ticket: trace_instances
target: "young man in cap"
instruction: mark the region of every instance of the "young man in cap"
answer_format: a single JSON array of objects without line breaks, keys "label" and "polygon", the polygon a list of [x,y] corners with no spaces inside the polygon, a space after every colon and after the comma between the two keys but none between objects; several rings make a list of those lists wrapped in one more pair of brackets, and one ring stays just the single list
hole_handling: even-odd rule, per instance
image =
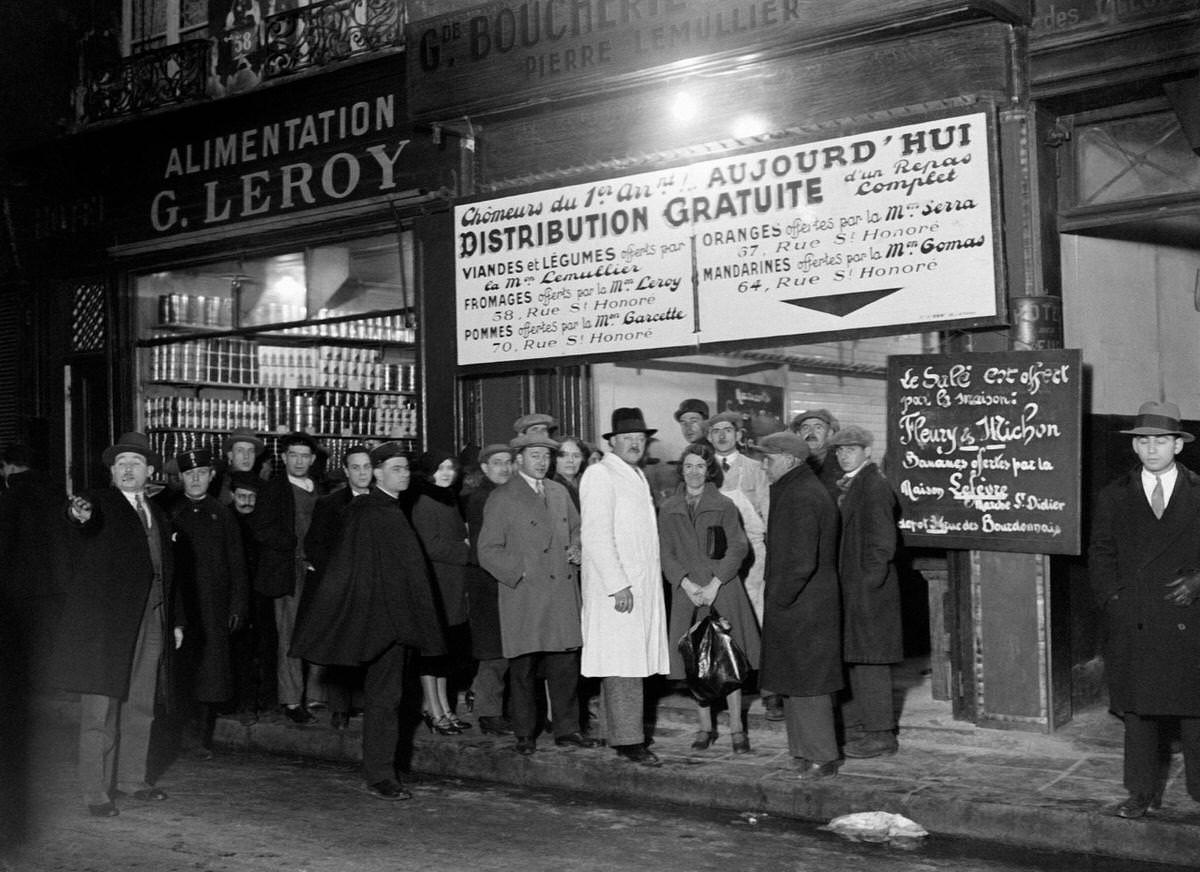
[{"label": "young man in cap", "polygon": [[470,552],[466,579],[472,654],[477,663],[475,675],[467,696],[469,708],[476,716],[481,733],[502,736],[512,735],[511,723],[504,715],[504,700],[509,660],[504,656],[499,609],[499,585],[496,579],[479,564],[478,543],[484,520],[485,508],[493,492],[509,481],[512,475],[513,450],[507,443],[493,443],[485,446],[478,454],[478,463],[482,473],[482,482],[466,497],[464,509]]},{"label": "young man in cap", "polygon": [[513,429],[517,436],[526,435],[537,435],[549,438],[550,431],[556,429],[558,425],[557,420],[551,416],[543,413],[530,413],[520,417],[513,423]]},{"label": "young man in cap", "polygon": [[555,745],[595,748],[596,742],[581,735],[578,703],[580,632],[580,591],[574,568],[580,561],[580,516],[564,486],[547,478],[560,444],[546,437],[526,434],[509,443],[515,455],[516,473],[488,498],[478,545],[479,564],[499,582],[499,605],[503,652],[508,657],[512,723],[518,753],[528,756],[535,752],[541,682],[537,678],[543,675],[550,697]]},{"label": "young man in cap", "polygon": [[[279,449],[282,453],[286,474],[267,482],[259,491],[256,509],[250,518],[258,551],[258,565],[253,587],[258,593],[273,598],[278,645],[277,654],[277,686],[278,700],[287,718],[300,726],[316,720],[305,704],[306,690],[305,668],[302,661],[288,655],[294,623],[306,580],[313,567],[304,554],[304,542],[318,498],[316,484],[310,475],[319,447],[315,439],[306,433],[293,433],[280,439]],[[314,700],[319,683],[319,673],[311,669],[308,678],[308,700]]]},{"label": "young man in cap", "polygon": [[829,445],[844,473],[838,481],[841,524],[839,571],[843,611],[843,656],[847,669],[849,692],[842,705],[846,739],[843,752],[846,757],[865,758],[894,754],[898,749],[891,666],[903,659],[900,589],[894,560],[898,542],[898,504],[890,485],[871,458],[874,435],[858,425],[849,425],[833,435]]},{"label": "young man in cap", "polygon": [[744,528],[753,550],[753,559],[744,577],[744,585],[760,627],[762,622],[765,549],[765,526],[769,511],[770,485],[761,462],[751,458],[740,450],[745,420],[740,412],[726,411],[714,416],[707,421],[708,438],[714,449],[723,474],[721,492],[731,498],[740,510]]},{"label": "young man in cap", "polygon": [[174,457],[182,479],[183,491],[168,510],[175,532],[176,585],[194,620],[193,643],[183,650],[189,691],[198,708],[185,723],[185,740],[200,757],[211,757],[212,737],[219,706],[231,700],[235,694],[232,637],[244,625],[249,607],[249,585],[240,530],[233,511],[208,493],[213,475],[212,457],[207,449],[181,452]]},{"label": "young man in cap", "polygon": [[1130,795],[1115,810],[1120,817],[1138,818],[1161,806],[1169,759],[1166,750],[1173,726],[1180,726],[1188,794],[1200,802],[1200,685],[1195,668],[1200,659],[1200,606],[1193,605],[1200,593],[1200,477],[1175,460],[1192,435],[1183,429],[1178,405],[1152,401],[1142,404],[1131,429],[1119,431],[1129,436],[1140,466],[1116,479],[1099,494],[1093,519],[1089,557],[1090,580],[1105,623],[1105,671],[1110,693],[1109,708],[1122,717],[1125,725],[1124,784]]},{"label": "young man in cap", "polygon": [[367,495],[354,499],[347,508],[341,537],[332,554],[321,583],[296,630],[292,655],[320,664],[364,667],[363,775],[367,792],[382,800],[408,800],[412,795],[400,782],[396,770],[402,696],[415,654],[437,656],[446,652],[432,584],[421,545],[400,504],[400,494],[410,486],[409,458],[399,443],[388,442],[371,450],[374,486]]},{"label": "young man in cap", "polygon": [[840,622],[840,597],[837,573],[838,516],[834,503],[807,463],[808,443],[794,432],[769,434],[757,443],[764,455],[763,464],[772,485],[766,544],[767,550],[762,637],[761,686],[784,696],[783,704],[789,748],[802,781],[835,776],[840,765],[832,697],[843,687]]},{"label": "young man in cap", "polygon": [[[234,637],[234,663],[238,700],[238,718],[244,725],[257,722],[259,712],[272,711],[277,706],[276,689],[277,634],[275,629],[274,600],[254,590],[251,582],[249,615],[243,630]],[[265,483],[258,474],[248,471],[235,471],[227,475],[232,498],[232,506],[242,539],[247,575],[252,582],[257,573],[258,551],[250,521],[256,507],[258,492]]]},{"label": "young man in cap", "polygon": [[72,497],[67,508],[71,555],[70,578],[61,626],[61,642],[52,653],[51,673],[59,689],[80,694],[80,732],[78,771],[85,802],[93,816],[108,817],[119,814],[113,798],[122,794],[141,801],[165,801],[167,794],[147,781],[148,755],[157,697],[168,690],[159,681],[168,651],[178,648],[183,641],[185,617],[175,593],[170,525],[166,517],[146,496],[146,482],[162,462],[143,433],[126,433],[103,453],[103,461],[110,469],[113,486]]},{"label": "young man in cap", "polygon": [[669,673],[668,641],[656,515],[647,482],[639,466],[649,437],[657,431],[646,427],[640,408],[617,408],[612,415],[612,430],[604,435],[612,449],[581,478],[583,675],[601,678],[601,714],[607,742],[624,759],[643,765],[658,766],[658,758],[646,747],[643,719],[644,677]]},{"label": "young man in cap", "polygon": [[248,473],[252,471],[258,458],[265,450],[265,444],[250,427],[235,428],[221,443],[221,452],[225,461],[226,468],[223,475],[214,475],[214,481],[218,491],[217,496],[224,505],[232,505],[233,501],[231,478],[235,473]]}]

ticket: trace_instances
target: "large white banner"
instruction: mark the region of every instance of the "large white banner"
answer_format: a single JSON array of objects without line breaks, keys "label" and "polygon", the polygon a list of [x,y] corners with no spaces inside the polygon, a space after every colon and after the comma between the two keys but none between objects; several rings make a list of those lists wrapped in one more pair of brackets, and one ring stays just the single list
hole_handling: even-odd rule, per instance
[{"label": "large white banner", "polygon": [[994,318],[997,314],[996,259],[987,115],[981,113],[741,155],[675,168],[462,205],[455,208],[458,363],[465,365],[687,347],[708,343],[920,325],[922,330],[941,324]]}]

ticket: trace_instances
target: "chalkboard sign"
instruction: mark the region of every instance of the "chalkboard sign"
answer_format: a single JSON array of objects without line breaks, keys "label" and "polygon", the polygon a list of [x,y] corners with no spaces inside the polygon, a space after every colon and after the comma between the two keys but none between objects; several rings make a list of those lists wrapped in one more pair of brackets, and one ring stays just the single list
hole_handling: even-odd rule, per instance
[{"label": "chalkboard sign", "polygon": [[1080,554],[1081,353],[1077,350],[1054,350],[891,356],[888,365],[888,436],[887,471],[901,504],[901,531],[907,544],[950,548],[1056,554]]}]

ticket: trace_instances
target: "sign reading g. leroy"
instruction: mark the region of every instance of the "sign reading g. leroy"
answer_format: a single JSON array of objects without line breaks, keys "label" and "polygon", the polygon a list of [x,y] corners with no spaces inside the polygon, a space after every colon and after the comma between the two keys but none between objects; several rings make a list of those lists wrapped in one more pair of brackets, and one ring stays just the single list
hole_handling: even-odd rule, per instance
[{"label": "sign reading g. leroy", "polygon": [[396,195],[416,188],[436,189],[449,179],[456,159],[453,150],[436,144],[406,124],[403,83],[370,81],[355,86],[288,100],[282,88],[271,100],[251,99],[214,118],[219,126],[199,122],[162,128],[166,136],[143,136],[127,158],[128,177],[135,180],[130,189],[118,195],[124,215],[118,225],[127,241],[160,238],[221,227],[243,221],[290,214],[345,202]]}]

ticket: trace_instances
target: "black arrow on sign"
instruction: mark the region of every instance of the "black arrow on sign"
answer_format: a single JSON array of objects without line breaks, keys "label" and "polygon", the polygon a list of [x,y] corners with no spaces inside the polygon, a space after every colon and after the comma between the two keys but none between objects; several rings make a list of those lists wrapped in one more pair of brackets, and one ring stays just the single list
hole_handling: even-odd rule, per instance
[{"label": "black arrow on sign", "polygon": [[799,307],[806,308],[823,313],[843,317],[897,292],[903,288],[886,288],[877,290],[813,297],[781,300],[781,302]]}]

